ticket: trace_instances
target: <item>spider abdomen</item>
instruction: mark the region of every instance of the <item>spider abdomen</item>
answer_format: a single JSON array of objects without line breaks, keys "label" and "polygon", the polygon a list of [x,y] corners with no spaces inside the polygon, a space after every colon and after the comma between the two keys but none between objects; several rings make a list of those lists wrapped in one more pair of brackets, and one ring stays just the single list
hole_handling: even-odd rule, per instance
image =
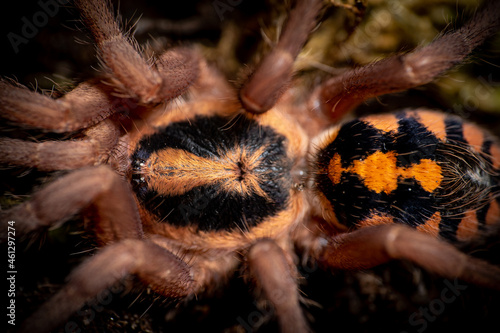
[{"label": "spider abdomen", "polygon": [[175,122],[142,139],[132,157],[135,168],[133,177],[134,187],[139,198],[149,210],[161,220],[179,226],[193,226],[202,231],[230,230],[234,229],[245,230],[258,224],[263,220],[285,209],[288,204],[291,185],[290,171],[292,166],[287,154],[285,137],[277,133],[271,127],[259,125],[256,121],[245,118],[238,119],[234,124],[228,125],[228,119],[220,116],[197,116],[187,121]]},{"label": "spider abdomen", "polygon": [[401,113],[364,117],[348,122],[330,134],[318,154],[315,181],[320,198],[325,208],[327,219],[345,228],[353,229],[363,226],[390,223],[402,223],[455,242],[472,239],[486,226],[497,223],[500,219],[499,175],[500,149],[497,142],[478,127],[463,121],[457,117],[429,111],[406,111]]}]

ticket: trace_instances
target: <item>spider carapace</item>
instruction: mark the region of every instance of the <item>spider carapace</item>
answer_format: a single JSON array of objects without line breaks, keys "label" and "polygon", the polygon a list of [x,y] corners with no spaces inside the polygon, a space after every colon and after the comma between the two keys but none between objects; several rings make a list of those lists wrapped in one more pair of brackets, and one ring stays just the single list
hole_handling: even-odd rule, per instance
[{"label": "spider carapace", "polygon": [[227,119],[215,116],[204,116],[171,124],[155,134],[142,139],[132,157],[135,167],[133,178],[138,197],[159,220],[163,217],[172,224],[181,225],[195,225],[200,231],[236,229],[248,230],[267,218],[275,215],[287,207],[290,197],[291,181],[290,172],[292,163],[287,155],[285,137],[267,126],[260,126],[256,121],[239,119],[227,129],[223,129],[227,124]]},{"label": "spider carapace", "polygon": [[[130,146],[132,163],[131,176],[133,187],[142,206],[143,213],[162,223],[156,227],[172,229],[171,235],[177,234],[174,230],[185,227],[193,231],[192,237],[200,236],[215,242],[217,237],[222,237],[228,247],[236,248],[249,239],[275,236],[287,231],[291,220],[300,219],[306,212],[305,194],[298,190],[306,172],[304,158],[309,144],[304,132],[292,119],[278,112],[269,112],[257,118],[249,117],[243,114],[231,117],[225,112],[210,109],[208,113],[196,111],[187,116],[188,111],[160,117],[158,124],[150,123],[153,127],[151,134],[139,136],[139,140]],[[197,231],[210,232],[210,236]]]},{"label": "spider carapace", "polygon": [[[340,70],[336,75],[301,86],[300,75],[294,76],[294,62],[315,27],[324,4],[318,0],[298,0],[281,30],[280,39],[236,88],[194,47],[176,47],[148,59],[131,36],[122,31],[107,0],[80,0],[74,1],[94,39],[104,72],[56,100],[4,80],[0,81],[0,116],[14,125],[40,131],[35,143],[28,137],[9,137],[9,131],[0,140],[0,164],[12,167],[32,167],[47,172],[58,171],[54,179],[21,203],[0,213],[2,240],[8,240],[8,221],[15,221],[18,235],[62,224],[80,212],[101,248],[73,271],[64,286],[23,323],[22,332],[47,332],[61,325],[87,302],[128,275],[133,275],[164,298],[185,298],[218,288],[238,270],[268,300],[283,332],[307,332],[309,324],[300,304],[298,261],[315,260],[323,269],[368,269],[395,259],[405,259],[446,278],[456,278],[492,289],[500,289],[500,267],[463,253],[455,246],[493,232],[500,219],[499,196],[500,147],[495,138],[479,127],[456,116],[425,109],[404,109],[398,113],[363,116],[334,126],[337,120],[369,98],[424,85],[459,63],[500,28],[500,1],[487,1],[463,27],[443,33],[428,45],[353,69]],[[49,131],[68,135],[42,137]]]}]

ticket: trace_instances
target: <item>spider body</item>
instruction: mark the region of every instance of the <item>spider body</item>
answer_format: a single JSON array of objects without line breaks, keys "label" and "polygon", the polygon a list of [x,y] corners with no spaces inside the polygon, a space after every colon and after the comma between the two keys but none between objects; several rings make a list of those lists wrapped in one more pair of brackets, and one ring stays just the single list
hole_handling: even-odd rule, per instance
[{"label": "spider body", "polygon": [[369,116],[350,121],[326,134],[317,154],[315,183],[318,189],[321,200],[328,200],[321,207],[327,207],[324,216],[339,228],[348,229],[387,223],[402,223],[452,242],[467,241],[479,236],[484,228],[498,223],[499,196],[498,198],[500,149],[496,139],[482,129],[455,116],[421,110],[409,111],[391,114]]},{"label": "spider body", "polygon": [[[16,232],[23,234],[62,224],[81,212],[102,249],[71,272],[67,283],[23,324],[21,331],[49,331],[59,326],[89,300],[127,276],[134,275],[164,298],[185,298],[215,289],[238,270],[262,293],[272,307],[283,332],[307,331],[308,324],[300,306],[296,250],[325,268],[358,269],[371,268],[394,259],[406,259],[446,278],[457,278],[496,290],[500,284],[500,268],[461,252],[451,242],[471,239],[498,221],[498,144],[478,127],[449,116],[423,110],[361,118],[324,134],[319,133],[367,98],[426,84],[462,60],[498,28],[499,2],[489,2],[463,28],[444,34],[428,45],[360,68],[348,70],[314,85],[307,95],[297,97],[293,79],[293,63],[314,27],[323,3],[317,0],[298,0],[283,28],[279,41],[236,90],[194,47],[176,47],[146,60],[133,39],[122,32],[107,1],[79,0],[75,2],[93,36],[105,72],[99,78],[88,80],[57,100],[0,80],[1,117],[22,127],[35,128],[42,132],[71,133],[65,140],[30,141],[7,137],[0,139],[0,162],[10,167],[29,166],[45,171],[68,171],[18,205],[0,212],[2,221],[16,221]],[[2,224],[2,236],[6,238],[7,225]],[[380,80],[380,72],[389,74]]]}]

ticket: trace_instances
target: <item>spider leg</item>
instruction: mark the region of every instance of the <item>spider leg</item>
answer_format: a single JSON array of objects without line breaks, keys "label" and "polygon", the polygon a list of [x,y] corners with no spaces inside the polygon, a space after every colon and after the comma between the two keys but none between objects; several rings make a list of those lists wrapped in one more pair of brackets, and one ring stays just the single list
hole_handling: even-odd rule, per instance
[{"label": "spider leg", "polygon": [[450,244],[402,225],[380,225],[382,226],[367,227],[348,233],[341,234],[332,238],[326,246],[322,248],[316,256],[323,265],[341,269],[367,269],[389,261],[393,259],[401,259],[413,262],[428,270],[446,278],[458,278],[467,282],[494,289],[500,289],[500,268],[481,260],[466,255]]},{"label": "spider leg", "polygon": [[131,101],[120,98],[111,97],[112,91],[111,87],[102,83],[97,78],[80,84],[70,92],[58,99],[54,99],[48,96],[30,91],[26,88],[12,85],[0,79],[0,117],[22,125],[58,133],[74,131],[91,126],[108,117],[114,113],[123,110],[124,106],[128,111],[138,106]]},{"label": "spider leg", "polygon": [[[42,227],[51,227],[64,222],[77,213],[91,205],[99,218],[94,220],[99,221],[95,228],[100,232],[96,232],[101,242],[106,243],[125,238],[141,238],[143,234],[139,215],[134,198],[127,184],[107,166],[81,168],[58,179],[32,195],[29,200],[10,209],[0,212],[1,221],[16,220],[16,231],[20,234],[24,234]],[[6,238],[7,232],[7,223],[0,224],[2,240]]]},{"label": "spider leg", "polygon": [[192,281],[189,266],[170,252],[147,240],[131,239],[124,239],[104,248],[75,269],[68,278],[68,283],[30,317],[23,322],[20,332],[48,332],[64,323],[72,314],[84,306],[85,302],[89,301],[130,274],[135,274],[146,283],[152,285],[155,290],[168,297],[180,297],[188,295],[191,291]]},{"label": "spider leg", "polygon": [[244,84],[239,93],[241,102],[243,106],[248,112],[257,113],[263,113],[272,108],[284,91],[292,78],[292,71],[294,62],[315,24],[315,19],[318,13],[321,8],[322,2],[317,0],[299,0],[296,6],[291,12],[282,34],[278,43],[269,54],[264,57],[256,69]]},{"label": "spider leg", "polygon": [[86,138],[79,140],[57,141],[33,142],[18,139],[4,138],[0,138],[0,165],[8,165],[36,167],[39,171],[69,170],[97,164],[108,158],[111,150],[117,143],[120,135],[120,130],[115,122],[107,119],[99,123],[84,131]]},{"label": "spider leg", "polygon": [[381,95],[405,90],[428,83],[447,70],[460,63],[478,46],[484,42],[486,38],[497,32],[500,26],[500,3],[496,1],[488,1],[483,9],[478,11],[464,26],[457,30],[441,35],[428,45],[416,49],[410,53],[392,56],[365,66],[349,70],[341,75],[331,78],[318,87],[312,96],[311,105],[319,105],[327,113],[331,113],[331,117],[338,119],[346,113],[367,99]]},{"label": "spider leg", "polygon": [[263,290],[264,294],[269,300],[274,307],[276,315],[279,321],[282,332],[308,332],[308,327],[299,303],[299,299],[298,288],[290,264],[287,260],[284,251],[273,240],[267,239],[263,239],[256,242],[250,249],[247,257],[249,272],[255,281],[257,286]]},{"label": "spider leg", "polygon": [[30,166],[42,171],[63,170],[73,169],[88,165],[92,165],[96,163],[95,149],[89,141],[64,141],[66,142],[51,141],[38,143],[15,139],[5,138],[0,138],[0,164],[20,166]]},{"label": "spider leg", "polygon": [[105,66],[110,70],[114,77],[113,84],[119,89],[121,94],[126,94],[133,98],[137,98],[143,104],[163,102],[178,96],[184,92],[198,76],[198,60],[190,50],[181,48],[169,51],[162,55],[158,61],[153,65],[140,54],[135,41],[131,38],[126,37],[122,32],[111,10],[109,1],[91,0],[79,0],[74,2],[79,9],[96,42],[101,59]]}]

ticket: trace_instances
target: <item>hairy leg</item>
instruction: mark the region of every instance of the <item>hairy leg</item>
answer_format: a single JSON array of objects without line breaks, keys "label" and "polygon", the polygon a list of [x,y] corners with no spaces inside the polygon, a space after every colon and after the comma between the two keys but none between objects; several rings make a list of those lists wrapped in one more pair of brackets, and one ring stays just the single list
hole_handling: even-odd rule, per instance
[{"label": "hairy leg", "polygon": [[15,166],[23,166],[34,167],[41,171],[69,170],[98,164],[106,161],[111,151],[118,141],[120,134],[120,130],[117,123],[107,119],[99,123],[84,131],[85,138],[77,140],[57,141],[33,142],[23,140],[7,138],[0,138],[0,165]]},{"label": "hairy leg", "polygon": [[67,221],[72,216],[89,207],[93,207],[98,218],[96,223],[97,235],[102,242],[106,243],[127,238],[142,238],[143,234],[138,211],[131,190],[128,185],[106,166],[84,168],[70,173],[53,182],[34,194],[29,200],[10,209],[0,212],[0,219],[5,222],[0,225],[2,239],[6,239],[7,227],[6,221],[16,220],[16,231],[20,234],[24,234],[42,227],[51,227]]},{"label": "hairy leg", "polygon": [[428,45],[416,49],[408,54],[396,55],[365,66],[347,71],[343,74],[328,80],[318,87],[312,96],[312,105],[318,105],[327,113],[331,113],[331,117],[338,119],[358,105],[369,98],[395,92],[402,91],[428,83],[454,66],[462,62],[472,51],[489,37],[500,29],[500,1],[488,1],[485,7],[480,10],[460,29],[441,35]]},{"label": "hairy leg", "polygon": [[40,308],[23,322],[20,332],[49,332],[62,324],[75,312],[84,306],[85,302],[89,301],[114,284],[130,274],[135,274],[147,284],[151,285],[157,291],[168,297],[182,297],[190,294],[192,283],[190,269],[186,263],[168,251],[147,240],[131,239],[125,239],[117,242],[104,248],[73,271],[68,278],[68,283]]},{"label": "hairy leg", "polygon": [[12,166],[27,166],[34,167],[41,171],[66,170],[78,168],[96,163],[97,158],[95,149],[91,143],[87,141],[65,141],[61,142],[53,141],[38,143],[15,139],[4,138],[0,138],[0,164]]},{"label": "hairy leg", "polygon": [[330,240],[315,256],[321,264],[329,267],[343,269],[364,269],[374,267],[394,259],[408,260],[419,265],[425,269],[447,278],[458,278],[468,282],[494,289],[500,289],[500,268],[487,263],[483,261],[466,255],[450,244],[405,226],[401,225],[382,225],[373,227],[366,227],[353,232],[338,235]]},{"label": "hairy leg", "polygon": [[146,60],[139,52],[136,41],[123,34],[111,10],[109,0],[78,0],[74,2],[79,9],[96,42],[100,57],[104,65],[112,74],[112,83],[124,97],[136,98],[141,103],[146,104],[150,103],[154,104],[166,101],[178,96],[185,91],[198,75],[198,67],[197,58],[187,49],[182,49],[166,52],[156,63]]},{"label": "hairy leg", "polygon": [[247,80],[240,91],[240,99],[243,106],[248,112],[257,113],[262,113],[272,108],[289,84],[293,74],[292,69],[295,60],[307,39],[316,22],[315,19],[322,5],[321,1],[313,0],[299,0],[296,6],[292,11],[278,43],[271,52],[262,59],[257,68]]},{"label": "hairy leg", "polygon": [[98,79],[93,79],[79,85],[61,98],[55,99],[43,94],[33,92],[26,88],[10,84],[4,80],[0,80],[0,117],[24,126],[47,130],[58,133],[69,132],[89,127],[117,112],[125,110],[133,110],[137,105],[130,100],[112,96],[114,90],[108,85],[104,84]]},{"label": "hairy leg", "polygon": [[262,239],[256,243],[250,248],[247,259],[248,263],[249,271],[258,288],[261,288],[267,298],[275,308],[282,332],[308,332],[308,327],[299,303],[299,297],[297,285],[290,263],[286,259],[284,252],[275,242],[269,239]]}]

